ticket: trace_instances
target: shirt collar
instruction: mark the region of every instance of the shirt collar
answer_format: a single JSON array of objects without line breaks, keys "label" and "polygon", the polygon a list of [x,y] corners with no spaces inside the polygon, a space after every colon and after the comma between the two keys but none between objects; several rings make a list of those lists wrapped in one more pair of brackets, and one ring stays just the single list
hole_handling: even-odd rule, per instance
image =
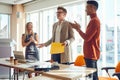
[{"label": "shirt collar", "polygon": [[62,20],[61,23],[58,21],[58,24],[61,24],[66,20]]}]

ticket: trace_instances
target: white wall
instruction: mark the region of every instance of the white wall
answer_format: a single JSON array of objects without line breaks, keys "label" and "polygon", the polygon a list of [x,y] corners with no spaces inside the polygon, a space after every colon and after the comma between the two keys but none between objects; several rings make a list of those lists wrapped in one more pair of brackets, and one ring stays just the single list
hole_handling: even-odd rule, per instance
[{"label": "white wall", "polygon": [[12,6],[7,4],[4,4],[0,3],[0,13],[8,14],[12,14]]},{"label": "white wall", "polygon": [[40,0],[38,1],[26,4],[24,4],[25,13],[26,12],[32,12],[32,11],[45,9],[52,8],[57,6],[61,6],[73,3],[83,2],[86,0]]}]

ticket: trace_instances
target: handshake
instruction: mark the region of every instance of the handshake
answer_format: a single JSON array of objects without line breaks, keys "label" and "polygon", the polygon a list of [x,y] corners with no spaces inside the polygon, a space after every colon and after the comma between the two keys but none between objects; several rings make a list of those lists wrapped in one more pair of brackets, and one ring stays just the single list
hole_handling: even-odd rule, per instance
[{"label": "handshake", "polygon": [[[40,43],[42,44],[37,44],[37,47],[40,48],[45,47],[45,43]],[[68,42],[66,41],[62,43],[62,45],[67,46],[68,44]]]},{"label": "handshake", "polygon": [[41,44],[37,44],[37,47],[40,48],[44,47],[46,45],[43,43]]}]

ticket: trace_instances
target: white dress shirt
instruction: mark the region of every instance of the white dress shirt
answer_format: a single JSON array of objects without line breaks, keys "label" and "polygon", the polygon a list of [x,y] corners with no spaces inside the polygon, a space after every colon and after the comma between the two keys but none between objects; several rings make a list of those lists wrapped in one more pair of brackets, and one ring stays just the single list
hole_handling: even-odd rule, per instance
[{"label": "white dress shirt", "polygon": [[[60,42],[60,38],[61,28],[63,26],[61,26],[63,22],[63,20],[60,24],[59,22],[56,28],[55,37],[55,42]],[[64,42],[69,45],[71,43],[69,42],[71,41],[67,40]]]},{"label": "white dress shirt", "polygon": [[61,25],[63,22],[63,20],[60,24],[59,22],[56,28],[55,37],[55,42],[60,42],[60,35],[61,29]]}]

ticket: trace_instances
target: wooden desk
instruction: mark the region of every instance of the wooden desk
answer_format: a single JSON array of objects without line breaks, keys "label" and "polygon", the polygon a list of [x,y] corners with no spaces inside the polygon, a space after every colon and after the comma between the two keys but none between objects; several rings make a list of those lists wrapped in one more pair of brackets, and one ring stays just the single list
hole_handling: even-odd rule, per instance
[{"label": "wooden desk", "polygon": [[[91,74],[97,70],[93,68],[79,67],[71,65],[67,65],[59,64],[60,68],[59,70],[51,70],[48,72],[42,72],[40,73],[44,76],[40,76],[34,78],[36,78],[40,78],[41,80],[41,77],[43,78],[44,77],[45,78],[46,77],[51,80],[51,78],[54,80],[53,78],[55,78],[55,80],[59,79],[64,80],[75,80],[80,78],[85,77],[90,74]],[[24,64],[20,63],[16,65],[13,65],[15,64],[8,62],[10,61],[6,61],[6,58],[1,58],[0,61],[0,66],[5,66],[6,67],[18,69],[22,69],[27,71],[31,71],[35,72],[33,68],[28,68],[30,67],[37,64],[37,65],[40,64],[38,65],[51,64],[48,62],[40,62],[30,63],[26,63]],[[34,79],[34,80],[36,79],[32,78]]]},{"label": "wooden desk", "polygon": [[[38,72],[33,70],[35,69],[29,67],[32,67],[30,66],[39,65],[37,64],[42,65],[48,65],[52,63],[46,62],[42,62],[28,63],[19,63],[16,65],[13,64],[15,63],[11,63],[7,60],[9,60],[9,58],[0,58],[0,66],[9,67],[9,80],[11,80],[11,68],[17,69],[21,69],[25,71]],[[39,73],[42,73],[44,71],[39,71]],[[17,76],[17,80],[18,80],[18,74]]]},{"label": "wooden desk", "polygon": [[[7,60],[9,60],[9,58],[0,58],[0,66],[8,67],[12,68],[21,69],[28,71],[31,71],[35,72],[33,68],[31,67],[35,65],[43,65],[43,68],[45,66],[51,66],[51,63],[49,62],[38,62],[40,61],[35,62],[31,62],[23,63],[19,63],[16,65],[13,64],[15,63],[11,63]],[[42,67],[42,66],[41,66],[41,67]]]},{"label": "wooden desk", "polygon": [[12,68],[21,69],[29,71],[34,71],[34,69],[30,68],[28,68],[32,65],[30,64],[19,63],[16,65],[13,64],[15,63],[10,63],[8,60],[10,59],[8,58],[1,58],[0,61],[0,66],[2,66]]},{"label": "wooden desk", "polygon": [[[65,65],[59,64],[60,68],[59,70],[52,70],[48,72],[43,72],[42,75],[49,77],[51,77],[63,80],[76,80],[80,78],[86,77],[87,75],[91,74],[97,70],[93,68],[79,67],[72,65]],[[38,76],[37,78],[38,80],[42,78]]]}]

